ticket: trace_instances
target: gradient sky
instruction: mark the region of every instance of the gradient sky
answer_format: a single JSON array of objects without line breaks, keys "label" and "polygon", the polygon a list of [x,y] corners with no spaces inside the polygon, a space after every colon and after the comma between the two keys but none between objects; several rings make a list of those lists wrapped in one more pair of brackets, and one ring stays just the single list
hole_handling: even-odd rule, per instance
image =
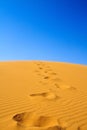
[{"label": "gradient sky", "polygon": [[87,1],[85,0],[1,0],[0,3],[0,61],[7,60],[43,60],[68,62],[87,65]]}]

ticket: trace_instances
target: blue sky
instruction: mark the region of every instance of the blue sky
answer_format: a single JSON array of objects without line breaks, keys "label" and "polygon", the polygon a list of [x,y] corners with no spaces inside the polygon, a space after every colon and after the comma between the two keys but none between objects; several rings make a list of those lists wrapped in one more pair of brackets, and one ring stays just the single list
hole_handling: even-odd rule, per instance
[{"label": "blue sky", "polygon": [[87,66],[87,1],[85,0],[3,0],[1,1],[0,2],[0,59],[1,61],[6,60],[4,61],[11,60],[46,60],[53,61],[68,62],[80,64],[86,64]]}]

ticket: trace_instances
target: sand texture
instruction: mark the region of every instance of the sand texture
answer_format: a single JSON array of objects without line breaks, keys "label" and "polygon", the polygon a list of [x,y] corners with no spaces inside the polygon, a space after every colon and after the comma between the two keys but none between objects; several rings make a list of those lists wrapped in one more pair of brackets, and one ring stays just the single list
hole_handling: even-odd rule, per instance
[{"label": "sand texture", "polygon": [[41,61],[17,61],[13,62],[0,62],[0,130],[87,130],[87,66],[82,65],[78,65],[66,63],[51,62]]}]

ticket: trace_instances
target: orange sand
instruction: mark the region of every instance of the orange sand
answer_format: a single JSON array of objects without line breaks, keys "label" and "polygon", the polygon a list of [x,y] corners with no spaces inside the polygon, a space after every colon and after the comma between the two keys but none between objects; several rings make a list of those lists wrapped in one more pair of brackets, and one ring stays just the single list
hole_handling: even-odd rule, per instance
[{"label": "orange sand", "polygon": [[87,66],[77,65],[65,63],[52,62],[38,61],[16,61],[14,62],[0,62],[0,130],[87,130]]}]

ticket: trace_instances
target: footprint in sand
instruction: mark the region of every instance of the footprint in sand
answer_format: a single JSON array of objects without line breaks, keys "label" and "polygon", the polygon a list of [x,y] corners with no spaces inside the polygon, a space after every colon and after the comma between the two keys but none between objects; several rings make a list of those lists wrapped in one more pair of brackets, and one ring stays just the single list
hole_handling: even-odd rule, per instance
[{"label": "footprint in sand", "polygon": [[43,97],[49,100],[54,100],[55,98],[55,100],[59,98],[55,93],[51,92],[46,92],[42,93],[32,94],[29,96],[34,97],[39,97],[37,96]]},{"label": "footprint in sand", "polygon": [[56,77],[51,80],[55,83],[56,81],[57,83],[62,81],[60,78]]},{"label": "footprint in sand", "polygon": [[59,88],[63,90],[76,90],[76,88],[70,85],[66,84],[62,83],[64,82],[59,82],[58,84],[58,88]]},{"label": "footprint in sand", "polygon": [[55,83],[54,86],[55,84],[56,88],[60,88],[59,85]]},{"label": "footprint in sand", "polygon": [[44,68],[40,67],[39,67],[40,70]]},{"label": "footprint in sand", "polygon": [[44,79],[49,79],[50,77],[49,76],[45,76]]},{"label": "footprint in sand", "polygon": [[[25,113],[15,114],[17,115],[13,116],[13,120],[17,122],[17,126],[20,126],[22,128],[30,128],[35,129],[33,128],[37,129],[35,128],[41,129],[42,128],[44,130],[61,130],[67,127],[67,123],[64,122],[60,124],[60,122],[54,117],[43,116],[41,115],[42,116],[37,115],[33,112],[23,112]],[[66,125],[61,125],[64,124]]]},{"label": "footprint in sand", "polygon": [[57,75],[57,73],[53,72],[52,71],[51,75]]},{"label": "footprint in sand", "polygon": [[48,66],[47,66],[44,68],[48,71],[52,72],[52,69]]},{"label": "footprint in sand", "polygon": [[47,69],[46,71],[45,69],[44,73],[48,73]]},{"label": "footprint in sand", "polygon": [[34,63],[38,66],[41,64],[38,63]]},{"label": "footprint in sand", "polygon": [[73,86],[67,84],[62,81],[61,79],[56,78],[51,80],[53,81],[51,82],[54,82],[54,87],[55,85],[57,89],[58,88],[62,90],[75,90],[77,89]]}]

